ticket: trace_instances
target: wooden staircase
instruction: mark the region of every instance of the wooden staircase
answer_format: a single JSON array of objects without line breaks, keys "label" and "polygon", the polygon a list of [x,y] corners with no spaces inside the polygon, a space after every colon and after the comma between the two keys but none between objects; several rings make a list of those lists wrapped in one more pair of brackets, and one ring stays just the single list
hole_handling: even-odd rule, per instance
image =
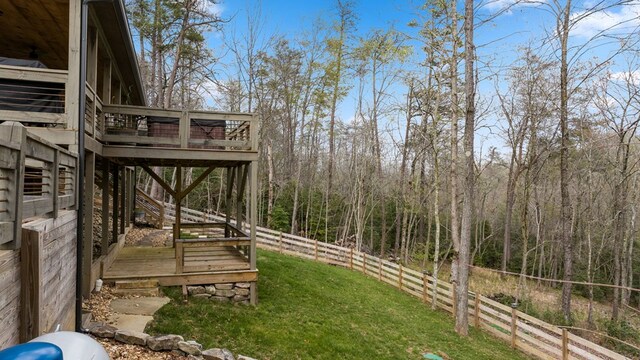
[{"label": "wooden staircase", "polygon": [[158,280],[150,279],[142,279],[140,280],[121,280],[115,281],[115,286],[114,293],[122,295],[154,296],[159,296],[159,287]]}]

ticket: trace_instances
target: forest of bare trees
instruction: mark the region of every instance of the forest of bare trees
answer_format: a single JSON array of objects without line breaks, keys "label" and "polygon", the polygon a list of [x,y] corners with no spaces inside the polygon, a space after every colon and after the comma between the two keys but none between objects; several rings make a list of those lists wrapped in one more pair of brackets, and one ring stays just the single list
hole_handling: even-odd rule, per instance
[{"label": "forest of bare trees", "polygon": [[[331,17],[312,22],[306,30],[295,35],[268,33],[260,3],[249,3],[242,19],[220,16],[205,0],[129,0],[129,11],[151,106],[211,107],[227,111],[255,112],[261,117],[259,222],[265,226],[328,242],[344,244],[431,272],[442,281],[456,282],[459,303],[466,301],[470,265],[516,274],[519,283],[517,301],[535,301],[523,290],[532,280],[557,289],[556,321],[615,333],[627,315],[640,310],[640,259],[635,244],[638,240],[639,185],[640,62],[638,18],[607,28],[586,38],[571,35],[579,25],[594,16],[628,6],[639,14],[639,1],[498,1],[505,6],[491,13],[482,7],[493,2],[428,0],[416,6],[404,32],[387,25],[361,32],[355,2],[335,0]],[[506,65],[493,67],[484,44],[476,44],[473,34],[485,31],[496,17],[505,16],[520,5],[545,16],[549,24],[518,44],[516,56]],[[187,200],[193,208],[217,212],[221,207],[222,173],[214,172],[200,189]],[[588,300],[588,310],[584,318],[571,308],[577,294]],[[467,333],[466,306],[460,306],[455,329],[463,335]],[[224,43],[223,50],[210,48],[203,34],[217,32]],[[492,139],[479,143],[473,136],[489,127]],[[144,183],[158,199],[163,196],[150,180]],[[596,302],[608,310],[595,317]]]}]

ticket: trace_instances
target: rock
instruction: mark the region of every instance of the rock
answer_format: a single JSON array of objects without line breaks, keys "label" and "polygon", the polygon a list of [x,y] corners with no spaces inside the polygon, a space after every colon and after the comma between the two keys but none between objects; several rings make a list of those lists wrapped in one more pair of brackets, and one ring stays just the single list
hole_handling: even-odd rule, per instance
[{"label": "rock", "polygon": [[231,301],[231,299],[227,297],[223,296],[213,296],[209,299],[214,300],[220,302],[227,302]]},{"label": "rock", "polygon": [[237,360],[256,360],[256,359],[246,356],[242,355],[238,355]]},{"label": "rock", "polygon": [[198,298],[210,298],[211,296],[211,294],[205,293],[203,294],[196,294],[191,297]]},{"label": "rock", "polygon": [[202,286],[187,286],[187,290],[189,295],[192,295],[203,294],[206,292],[204,287]]},{"label": "rock", "polygon": [[203,351],[202,354],[204,360],[235,360],[233,354],[227,349],[214,348]]},{"label": "rock", "polygon": [[236,283],[236,288],[249,289],[251,285],[252,284],[248,283],[244,282],[245,283]]},{"label": "rock", "polygon": [[224,289],[217,289],[216,294],[216,296],[227,297],[232,297],[236,294],[235,290],[229,289],[230,290]]},{"label": "rock", "polygon": [[248,289],[240,288],[235,290],[236,294],[236,295],[245,296],[249,296],[250,292],[250,290]]},{"label": "rock", "polygon": [[189,355],[201,355],[202,345],[192,340],[190,341],[182,341],[178,342],[178,349]]},{"label": "rock", "polygon": [[203,358],[201,356],[189,355],[187,356],[187,360],[203,360]]},{"label": "rock", "polygon": [[89,332],[93,335],[97,337],[104,338],[114,338],[115,334],[118,329],[113,326],[106,324],[97,324],[99,325],[92,326],[89,330]]},{"label": "rock", "polygon": [[240,295],[236,295],[231,299],[235,302],[240,302],[248,299],[246,298],[248,297]]},{"label": "rock", "polygon": [[214,285],[204,286],[206,294],[215,295],[216,291],[216,287]]},{"label": "rock", "polygon": [[180,341],[184,341],[184,337],[177,335],[163,335],[159,336],[152,336],[147,339],[147,347],[152,350],[156,351],[167,350],[173,350],[178,348],[178,344]]},{"label": "rock", "polygon": [[115,340],[128,344],[137,345],[142,345],[142,346],[146,345],[147,340],[150,336],[148,334],[136,331],[128,330],[117,330],[114,336]]},{"label": "rock", "polygon": [[227,297],[219,296],[213,296],[209,299],[214,300],[220,302],[228,302],[231,300]]},{"label": "rock", "polygon": [[229,290],[233,289],[234,285],[233,283],[228,283],[226,284],[217,284],[215,285],[216,289],[221,290]]}]

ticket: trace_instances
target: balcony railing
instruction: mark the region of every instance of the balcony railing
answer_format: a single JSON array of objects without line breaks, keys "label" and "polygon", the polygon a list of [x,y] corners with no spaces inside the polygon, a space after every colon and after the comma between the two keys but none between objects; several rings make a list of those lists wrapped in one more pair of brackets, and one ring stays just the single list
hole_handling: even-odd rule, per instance
[{"label": "balcony railing", "polygon": [[257,141],[258,121],[257,117],[251,114],[198,111],[191,111],[169,110],[123,105],[103,105],[104,130],[102,141],[110,144],[131,145],[145,145],[157,147],[220,150],[257,151]]},{"label": "balcony railing", "polygon": [[65,85],[67,81],[67,71],[41,68],[28,68],[16,66],[0,65],[0,119],[18,121],[28,124],[62,124],[66,123],[65,110]]}]

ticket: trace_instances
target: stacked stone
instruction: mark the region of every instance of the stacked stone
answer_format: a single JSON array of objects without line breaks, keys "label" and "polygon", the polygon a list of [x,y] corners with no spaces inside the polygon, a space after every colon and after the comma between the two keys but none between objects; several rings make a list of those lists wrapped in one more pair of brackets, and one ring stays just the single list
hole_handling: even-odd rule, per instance
[{"label": "stacked stone", "polygon": [[221,348],[212,348],[203,350],[203,346],[195,341],[185,341],[183,337],[179,335],[165,335],[153,336],[140,332],[128,330],[119,330],[112,326],[104,324],[95,324],[88,329],[92,335],[102,338],[110,338],[126,344],[144,346],[153,351],[169,351],[177,355],[187,356],[189,360],[256,360],[243,355],[234,356],[232,352],[227,349]]},{"label": "stacked stone", "polygon": [[233,301],[231,302],[248,304],[250,295],[250,283],[244,282],[240,282],[238,283],[228,283],[211,285],[197,286],[188,286],[187,289],[189,295],[195,298],[207,298],[215,301],[226,302]]}]

